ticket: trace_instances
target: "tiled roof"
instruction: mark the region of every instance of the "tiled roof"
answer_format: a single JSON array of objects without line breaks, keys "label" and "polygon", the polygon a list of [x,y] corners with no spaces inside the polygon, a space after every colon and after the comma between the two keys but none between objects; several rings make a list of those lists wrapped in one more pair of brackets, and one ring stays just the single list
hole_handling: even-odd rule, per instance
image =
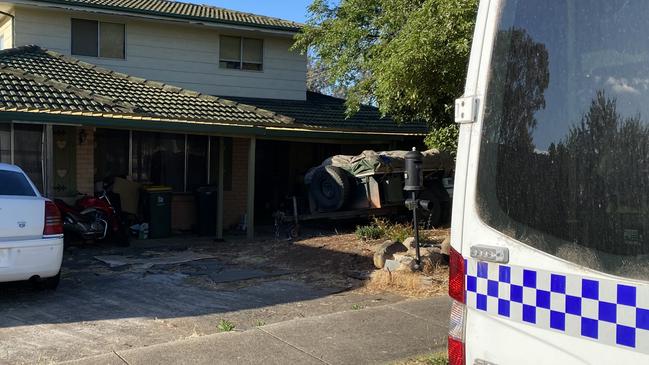
[{"label": "tiled roof", "polygon": [[372,106],[362,105],[357,113],[348,118],[345,113],[346,108],[344,99],[337,98],[313,92],[308,92],[306,101],[270,99],[228,97],[228,99],[252,105],[294,118],[296,123],[318,128],[337,129],[349,129],[365,131],[404,133],[427,133],[427,126],[421,123],[403,124],[398,124],[388,117],[382,117],[378,109]]},{"label": "tiled roof", "polygon": [[73,113],[82,112],[112,117],[207,122],[254,125],[291,125],[294,121],[288,117],[255,107],[144,79],[133,77],[96,66],[34,46],[27,46],[14,49],[0,51],[0,111],[32,111],[52,113]]},{"label": "tiled roof", "polygon": [[196,123],[241,126],[278,127],[285,129],[328,131],[347,133],[422,134],[426,132],[426,126],[419,124],[398,125],[389,118],[382,118],[377,108],[370,106],[362,106],[359,112],[346,119],[344,100],[308,91],[306,101],[228,97],[224,98],[203,94],[158,82],[143,79],[116,72],[33,46],[27,46],[0,51],[0,112],[23,112],[78,115],[122,119]]},{"label": "tiled roof", "polygon": [[133,13],[140,14],[162,16],[190,20],[240,25],[290,31],[295,32],[301,28],[302,24],[286,20],[231,10],[208,5],[203,5],[163,0],[40,0],[40,2],[84,7]]}]

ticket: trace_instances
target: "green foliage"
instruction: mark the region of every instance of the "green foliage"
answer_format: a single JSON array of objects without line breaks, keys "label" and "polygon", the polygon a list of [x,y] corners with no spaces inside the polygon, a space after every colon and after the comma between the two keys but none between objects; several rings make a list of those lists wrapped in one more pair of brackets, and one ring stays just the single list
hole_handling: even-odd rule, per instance
[{"label": "green foliage", "polygon": [[355,233],[358,238],[364,240],[374,240],[382,238],[385,236],[385,232],[382,228],[375,225],[371,224],[372,225],[358,226],[357,225]]},{"label": "green foliage", "polygon": [[217,329],[221,332],[229,332],[234,330],[236,326],[231,322],[227,320],[223,319],[221,319],[218,324],[217,327]]},{"label": "green foliage", "polygon": [[372,224],[364,226],[357,226],[356,231],[356,235],[359,239],[363,239],[367,240],[372,239],[390,239],[395,241],[402,242],[408,237],[413,235],[413,229],[410,225],[399,223],[395,223],[383,218],[374,218]]},{"label": "green foliage", "polygon": [[257,320],[255,323],[256,328],[257,327],[260,327],[266,325],[265,321],[261,320]]},{"label": "green foliage", "polygon": [[434,355],[431,355],[427,360],[427,364],[430,365],[448,365],[448,357],[444,354],[438,354]]},{"label": "green foliage", "polygon": [[341,0],[336,6],[327,0],[314,0],[309,9],[310,17],[302,32],[296,38],[295,48],[305,52],[311,49],[325,69],[328,82],[346,91],[348,114],[353,114],[361,103],[376,103],[383,114],[388,114],[399,122],[424,121],[434,128],[447,126],[452,123],[453,100],[462,94],[478,0]]},{"label": "green foliage", "polygon": [[364,308],[365,307],[359,304],[354,304],[351,306],[352,310],[360,310]]},{"label": "green foliage", "polygon": [[425,143],[428,148],[434,148],[443,151],[452,153],[454,155],[457,149],[457,145],[459,136],[459,127],[455,124],[450,124],[450,125],[432,130],[425,138]]}]

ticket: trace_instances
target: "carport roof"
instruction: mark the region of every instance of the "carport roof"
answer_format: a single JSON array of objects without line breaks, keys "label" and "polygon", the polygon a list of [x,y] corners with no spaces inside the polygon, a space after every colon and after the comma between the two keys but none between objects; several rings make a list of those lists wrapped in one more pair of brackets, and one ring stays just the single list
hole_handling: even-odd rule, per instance
[{"label": "carport roof", "polygon": [[108,127],[159,129],[189,132],[222,132],[226,129],[232,134],[252,134],[260,136],[280,135],[288,137],[330,138],[335,132],[336,138],[361,139],[381,134],[391,139],[408,135],[420,135],[425,133],[425,125],[398,125],[389,118],[382,118],[377,109],[370,106],[362,106],[360,112],[346,119],[344,100],[309,92],[305,101],[222,97],[212,96],[166,84],[127,75],[91,64],[35,46],[26,46],[17,48],[0,51],[0,112],[4,112],[0,119],[22,119],[27,112],[31,120],[39,121],[56,119],[65,123],[82,123]]},{"label": "carport roof", "polygon": [[293,118],[298,123],[317,128],[328,128],[351,129],[369,131],[412,133],[418,134],[428,132],[425,123],[418,123],[398,124],[389,117],[383,117],[377,107],[366,105],[361,105],[359,111],[348,117],[346,113],[345,100],[314,92],[308,91],[306,100],[290,100],[272,99],[229,97],[229,99],[252,105]]}]

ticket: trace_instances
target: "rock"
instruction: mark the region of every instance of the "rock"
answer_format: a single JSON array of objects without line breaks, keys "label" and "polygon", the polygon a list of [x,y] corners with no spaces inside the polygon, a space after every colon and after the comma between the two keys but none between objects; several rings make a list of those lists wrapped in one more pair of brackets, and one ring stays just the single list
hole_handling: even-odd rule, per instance
[{"label": "rock", "polygon": [[441,254],[441,249],[438,247],[434,246],[430,246],[428,247],[424,247],[420,248],[420,254],[422,257],[427,256],[431,256],[439,254]]},{"label": "rock", "polygon": [[394,260],[398,262],[399,264],[397,271],[402,271],[413,272],[417,270],[417,266],[416,259],[408,253],[398,253],[394,255]]},{"label": "rock", "polygon": [[415,238],[413,237],[409,237],[405,239],[402,244],[406,249],[407,250],[415,249],[416,247],[415,242]]},{"label": "rock", "polygon": [[450,252],[450,235],[447,235],[443,241],[441,245],[441,253],[447,256],[449,256]]},{"label": "rock", "polygon": [[392,240],[387,240],[377,247],[373,258],[374,264],[376,268],[383,268],[385,265],[387,259],[393,259],[395,253],[407,251],[400,243]]},{"label": "rock", "polygon": [[397,271],[400,267],[401,264],[397,261],[392,259],[387,259],[389,260],[386,260],[384,265],[384,269],[391,272]]},{"label": "rock", "polygon": [[416,260],[413,258],[408,256],[404,256],[399,262],[400,264],[397,270],[397,271],[410,272],[414,272],[418,270],[418,266]]},{"label": "rock", "polygon": [[425,255],[422,255],[422,264],[425,262],[430,266],[433,268],[438,266],[440,265],[444,265],[446,262],[445,256],[440,253],[432,252]]}]

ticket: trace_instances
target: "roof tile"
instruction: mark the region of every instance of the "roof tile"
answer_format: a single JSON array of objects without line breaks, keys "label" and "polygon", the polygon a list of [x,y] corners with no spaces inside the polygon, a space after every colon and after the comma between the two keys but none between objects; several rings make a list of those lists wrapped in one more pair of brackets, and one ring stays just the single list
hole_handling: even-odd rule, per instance
[{"label": "roof tile", "polygon": [[140,0],[136,1],[130,0],[40,0],[43,2],[92,8],[119,11],[139,14],[163,16],[191,20],[242,25],[262,28],[266,28],[296,32],[301,28],[302,24],[296,22],[265,16],[231,10],[212,6],[164,0]]},{"label": "roof tile", "polygon": [[[0,100],[0,108],[11,108],[19,105],[39,109],[46,104],[48,109],[61,110],[79,109],[78,105],[89,105],[88,111],[102,111],[129,114],[134,117],[196,121],[212,121],[261,125],[266,124],[286,124],[283,120],[258,113],[248,108],[241,108],[235,103],[227,103],[217,97],[207,97],[194,92],[185,92],[180,88],[153,81],[131,77],[83,62],[77,62],[69,57],[64,57],[52,52],[47,52],[36,46],[28,46],[15,49],[0,51],[0,76],[0,89],[16,91],[15,97]],[[31,100],[25,97],[36,91],[43,92],[47,97],[36,97]],[[48,97],[55,98],[53,102],[47,102]],[[21,86],[17,91],[15,84]]]}]

